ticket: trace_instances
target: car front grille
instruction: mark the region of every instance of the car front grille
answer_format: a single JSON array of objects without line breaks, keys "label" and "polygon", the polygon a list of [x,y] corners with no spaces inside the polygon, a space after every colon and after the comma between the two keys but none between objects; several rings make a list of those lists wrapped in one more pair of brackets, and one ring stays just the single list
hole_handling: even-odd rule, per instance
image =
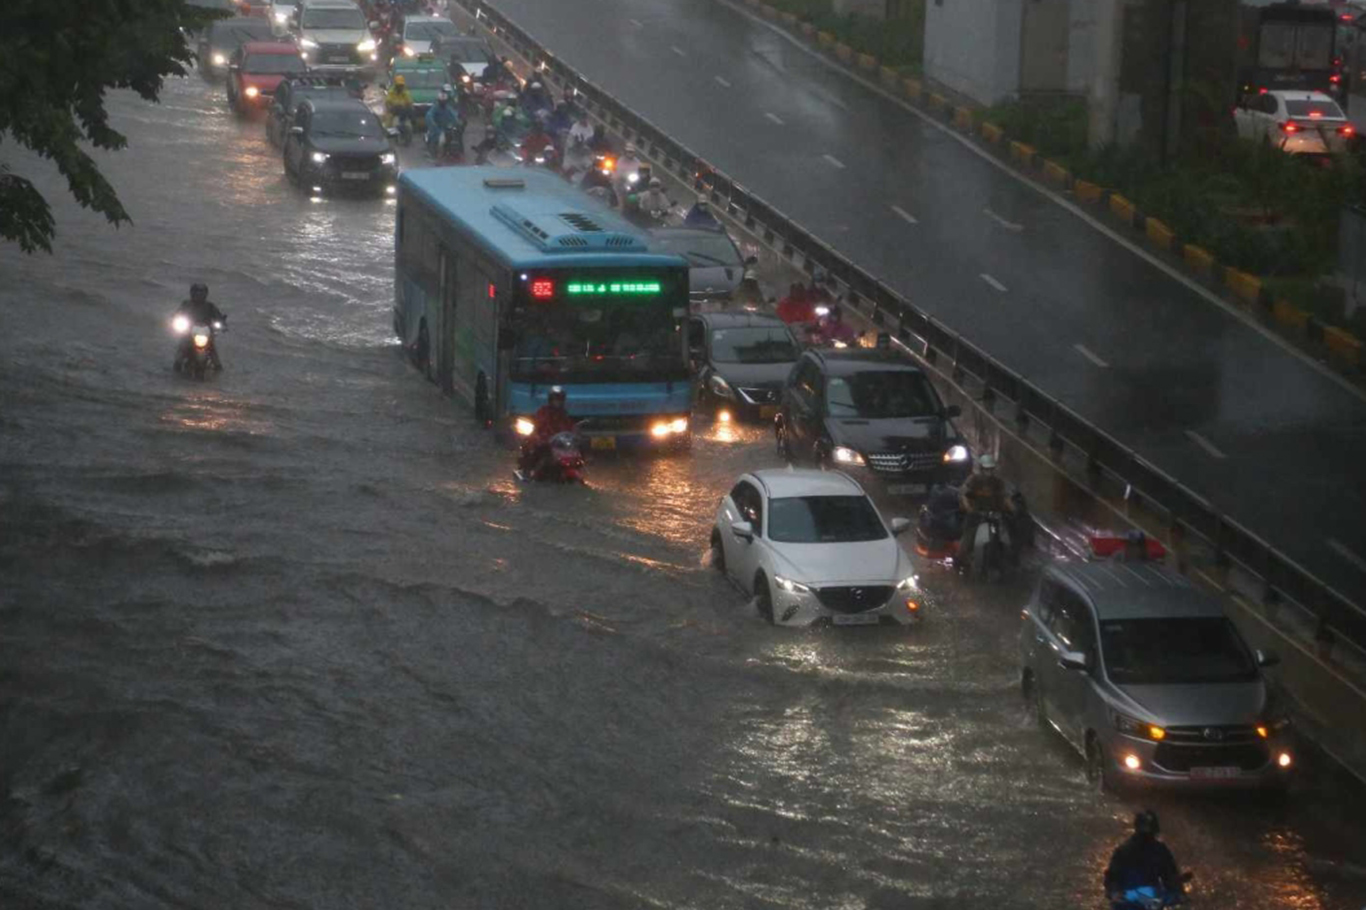
[{"label": "car front grille", "polygon": [[362,61],[359,53],[354,44],[322,44],[316,50],[316,62],[321,65],[359,65]]},{"label": "car front grille", "polygon": [[777,403],[779,396],[779,389],[775,388],[739,388],[738,391],[748,403],[757,404],[766,404]]},{"label": "car front grille", "polygon": [[365,155],[332,155],[328,162],[337,170],[343,172],[371,172],[379,166],[379,156],[371,154]]},{"label": "car front grille", "polygon": [[888,601],[894,590],[893,586],[843,586],[825,587],[814,589],[817,597],[821,604],[832,611],[843,613],[859,613],[879,607]]},{"label": "car front grille", "polygon": [[1266,747],[1259,743],[1251,742],[1226,745],[1191,745],[1163,742],[1157,746],[1153,760],[1156,765],[1171,772],[1186,773],[1197,767],[1237,767],[1245,771],[1254,771],[1266,766],[1269,760],[1269,753]]},{"label": "car front grille", "polygon": [[922,452],[918,453],[872,454],[866,456],[869,464],[875,472],[892,474],[932,470],[939,465],[942,456],[936,452]]},{"label": "car front grille", "polygon": [[1185,744],[1215,746],[1226,746],[1257,742],[1261,739],[1253,725],[1214,725],[1212,726],[1187,726],[1167,727],[1165,741],[1172,744]]}]

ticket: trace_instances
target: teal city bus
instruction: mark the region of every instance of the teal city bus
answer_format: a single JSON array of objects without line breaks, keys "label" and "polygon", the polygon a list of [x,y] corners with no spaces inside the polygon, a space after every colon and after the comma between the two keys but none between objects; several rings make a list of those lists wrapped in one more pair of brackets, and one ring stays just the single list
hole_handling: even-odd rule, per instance
[{"label": "teal city bus", "polygon": [[651,251],[650,238],[596,200],[549,172],[484,167],[409,169],[400,177],[395,231],[396,265],[394,330],[422,371],[445,390],[469,401],[478,420],[499,429],[527,433],[528,420],[555,385],[565,388],[571,417],[582,419],[591,449],[612,449],[631,445],[678,446],[689,443],[692,385],[683,328],[689,301],[688,264],[678,256]]}]

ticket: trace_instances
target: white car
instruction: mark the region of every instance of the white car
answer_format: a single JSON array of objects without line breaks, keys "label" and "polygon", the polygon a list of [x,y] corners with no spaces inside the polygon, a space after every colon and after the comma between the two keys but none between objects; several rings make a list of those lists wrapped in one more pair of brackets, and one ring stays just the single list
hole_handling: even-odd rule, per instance
[{"label": "white car", "polygon": [[840,472],[791,468],[759,471],[742,475],[720,504],[711,537],[711,563],[753,597],[761,616],[774,624],[800,626],[816,624],[849,625],[910,624],[919,620],[924,602],[912,564],[896,538],[912,526],[906,518],[894,518],[888,525],[858,483]]},{"label": "white car", "polygon": [[429,16],[410,16],[405,19],[401,41],[402,54],[410,58],[433,52],[433,42],[450,40],[460,36],[459,30],[448,18]]},{"label": "white car", "polygon": [[271,0],[267,13],[273,31],[276,36],[282,37],[289,34],[291,23],[299,8],[299,0]]},{"label": "white car", "polygon": [[1234,110],[1235,123],[1240,137],[1251,141],[1264,142],[1289,154],[1325,155],[1343,153],[1355,130],[1342,110],[1332,98],[1322,92],[1277,90],[1245,95]]}]

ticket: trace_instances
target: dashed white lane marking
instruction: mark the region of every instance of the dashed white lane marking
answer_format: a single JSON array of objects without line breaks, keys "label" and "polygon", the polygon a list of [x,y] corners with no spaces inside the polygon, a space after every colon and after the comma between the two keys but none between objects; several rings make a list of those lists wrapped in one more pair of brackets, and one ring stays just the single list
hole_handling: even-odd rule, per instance
[{"label": "dashed white lane marking", "polygon": [[639,28],[643,28],[644,24],[640,20],[634,19],[627,20],[633,25]]},{"label": "dashed white lane marking", "polygon": [[1366,558],[1356,553],[1339,541],[1330,537],[1326,542],[1330,549],[1331,549],[1346,560],[1354,565],[1359,570],[1366,572]]},{"label": "dashed white lane marking", "polygon": [[784,121],[776,115],[770,112],[766,112],[764,116],[776,125],[784,125]]},{"label": "dashed white lane marking", "polygon": [[1198,433],[1192,430],[1186,430],[1185,434],[1188,438],[1212,457],[1223,460],[1228,456],[1207,439]]},{"label": "dashed white lane marking", "polygon": [[911,224],[919,224],[918,219],[900,207],[892,204],[891,210],[899,217]]},{"label": "dashed white lane marking", "polygon": [[983,210],[986,215],[1005,229],[1016,232],[1023,231],[1025,225],[1009,221],[989,208]]},{"label": "dashed white lane marking", "polygon": [[732,86],[732,83],[727,80],[719,75],[714,76],[715,81],[724,87],[728,88]]},{"label": "dashed white lane marking", "polygon": [[986,273],[981,273],[979,276],[984,282],[999,292],[1006,292],[1008,288],[992,276]]},{"label": "dashed white lane marking", "polygon": [[839,169],[844,169],[845,165],[835,157],[829,154],[826,154],[822,157],[830,164]]},{"label": "dashed white lane marking", "polygon": [[671,46],[671,51],[681,57],[685,57],[687,56],[686,52],[682,49],[676,46]]},{"label": "dashed white lane marking", "polygon": [[1109,364],[1103,359],[1087,348],[1079,343],[1074,345],[1074,349],[1084,357],[1096,366],[1102,368],[1108,368]]}]

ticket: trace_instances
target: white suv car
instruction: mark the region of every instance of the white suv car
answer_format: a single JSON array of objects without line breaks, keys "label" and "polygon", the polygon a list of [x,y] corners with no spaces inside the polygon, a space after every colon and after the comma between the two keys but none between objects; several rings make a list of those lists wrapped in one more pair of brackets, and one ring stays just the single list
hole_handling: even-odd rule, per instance
[{"label": "white suv car", "polygon": [[744,474],[721,501],[711,536],[712,564],[754,597],[759,614],[774,624],[805,626],[816,624],[848,625],[911,624],[919,619],[924,601],[910,560],[896,538],[911,527],[909,520],[895,517],[888,525],[860,486],[843,473],[817,470],[775,469]]},{"label": "white suv car", "polygon": [[293,26],[301,52],[311,70],[323,73],[374,75],[378,65],[378,45],[370,33],[365,16],[353,0],[301,0]]}]

